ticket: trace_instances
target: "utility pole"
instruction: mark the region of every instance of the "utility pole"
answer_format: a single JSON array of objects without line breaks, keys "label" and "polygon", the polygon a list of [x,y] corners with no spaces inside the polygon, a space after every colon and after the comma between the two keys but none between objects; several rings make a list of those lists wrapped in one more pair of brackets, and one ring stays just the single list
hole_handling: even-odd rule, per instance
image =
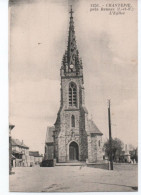
[{"label": "utility pole", "polygon": [[112,150],[112,141],[111,128],[111,120],[110,107],[110,100],[108,100],[108,117],[109,131],[109,142],[110,156],[109,154],[110,160],[109,158],[110,162],[110,166],[109,169],[112,170],[113,170],[113,163]]}]

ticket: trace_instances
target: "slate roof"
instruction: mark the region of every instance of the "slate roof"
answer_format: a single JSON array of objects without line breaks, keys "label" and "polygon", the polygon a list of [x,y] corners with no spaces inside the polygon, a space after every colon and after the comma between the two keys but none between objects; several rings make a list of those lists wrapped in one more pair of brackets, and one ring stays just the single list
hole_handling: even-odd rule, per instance
[{"label": "slate roof", "polygon": [[103,135],[103,134],[98,128],[92,120],[88,120],[88,126],[90,135],[91,134],[96,134]]},{"label": "slate roof", "polygon": [[22,152],[16,150],[12,150],[12,153],[15,154],[22,154]]},{"label": "slate roof", "polygon": [[24,144],[24,143],[17,139],[12,139],[11,143],[12,141],[12,146],[17,146],[28,149],[30,148]]},{"label": "slate roof", "polygon": [[87,113],[88,115],[88,111],[87,108],[83,105],[83,107],[82,107],[86,114]]},{"label": "slate roof", "polygon": [[39,151],[29,151],[29,156],[40,157],[41,157],[43,156],[39,154]]},{"label": "slate roof", "polygon": [[51,127],[47,127],[46,138],[45,143],[50,143],[54,142],[53,133],[54,130],[55,132],[55,127],[53,126]]}]

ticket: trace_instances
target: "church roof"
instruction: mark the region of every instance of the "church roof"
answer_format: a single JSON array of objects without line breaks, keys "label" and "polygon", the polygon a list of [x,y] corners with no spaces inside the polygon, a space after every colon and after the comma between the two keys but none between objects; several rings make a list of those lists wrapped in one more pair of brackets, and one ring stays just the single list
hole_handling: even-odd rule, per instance
[{"label": "church roof", "polygon": [[90,135],[91,134],[96,134],[103,135],[103,134],[98,128],[92,120],[88,120],[88,126]]},{"label": "church roof", "polygon": [[82,109],[83,107],[84,112],[88,114],[88,110],[87,109],[83,104]]},{"label": "church roof", "polygon": [[53,131],[55,131],[55,127],[53,126],[51,127],[47,127],[46,138],[45,143],[50,143],[54,142],[53,135]]}]

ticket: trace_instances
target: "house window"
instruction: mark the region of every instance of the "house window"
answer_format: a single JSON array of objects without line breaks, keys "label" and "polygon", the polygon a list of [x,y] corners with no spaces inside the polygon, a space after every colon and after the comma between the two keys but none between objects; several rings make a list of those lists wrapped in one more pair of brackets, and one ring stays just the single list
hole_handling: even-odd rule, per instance
[{"label": "house window", "polygon": [[100,146],[100,139],[98,142],[99,148]]},{"label": "house window", "polygon": [[77,106],[77,91],[76,84],[72,82],[71,82],[69,86],[69,106]]},{"label": "house window", "polygon": [[75,127],[75,116],[73,114],[71,117],[71,126],[74,127]]}]

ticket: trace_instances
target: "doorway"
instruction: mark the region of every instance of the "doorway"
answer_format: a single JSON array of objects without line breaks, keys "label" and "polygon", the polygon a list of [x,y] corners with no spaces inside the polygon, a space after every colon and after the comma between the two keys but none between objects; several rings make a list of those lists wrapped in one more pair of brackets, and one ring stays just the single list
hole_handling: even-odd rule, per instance
[{"label": "doorway", "polygon": [[78,144],[75,142],[71,142],[69,146],[69,160],[79,160],[79,153]]}]

